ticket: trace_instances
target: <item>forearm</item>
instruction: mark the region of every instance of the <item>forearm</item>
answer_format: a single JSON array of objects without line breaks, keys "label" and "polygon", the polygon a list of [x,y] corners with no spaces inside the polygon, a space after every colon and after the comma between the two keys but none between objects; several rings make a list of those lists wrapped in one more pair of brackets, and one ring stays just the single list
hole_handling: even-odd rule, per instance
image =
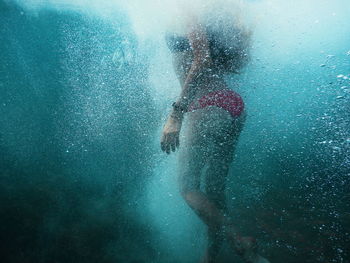
[{"label": "forearm", "polygon": [[198,63],[193,63],[183,86],[179,97],[177,101],[176,100],[176,105],[185,110],[187,110],[189,106],[194,99],[199,87],[195,84],[200,74],[201,68],[202,68],[200,64]]},{"label": "forearm", "polygon": [[173,116],[179,116],[179,118],[182,118],[183,114],[187,111],[189,106],[193,101],[195,98],[197,93],[200,88],[197,84],[200,77],[202,73],[204,68],[207,67],[207,63],[203,63],[203,59],[202,61],[195,61],[192,65],[186,79],[180,95],[179,97],[173,106],[174,106],[172,113]]},{"label": "forearm", "polygon": [[183,113],[187,111],[189,106],[195,98],[197,93],[200,88],[200,85],[198,85],[199,79],[203,73],[204,69],[210,67],[212,63],[210,56],[209,45],[206,35],[205,29],[194,19],[189,27],[193,29],[188,35],[189,40],[192,48],[193,56],[193,61],[190,69],[188,73],[183,87],[182,88],[180,96],[176,102],[174,106],[173,115],[183,117]]}]

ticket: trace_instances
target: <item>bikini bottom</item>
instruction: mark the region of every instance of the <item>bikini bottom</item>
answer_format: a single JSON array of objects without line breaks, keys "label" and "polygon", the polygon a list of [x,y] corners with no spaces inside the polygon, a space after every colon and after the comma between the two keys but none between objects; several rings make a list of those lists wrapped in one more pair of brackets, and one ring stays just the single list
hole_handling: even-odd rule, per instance
[{"label": "bikini bottom", "polygon": [[230,113],[233,118],[239,117],[242,113],[244,109],[244,103],[240,95],[232,90],[218,90],[209,93],[205,95],[197,100],[191,103],[188,109],[188,112],[194,111],[200,109],[210,106],[216,106],[225,110]]}]

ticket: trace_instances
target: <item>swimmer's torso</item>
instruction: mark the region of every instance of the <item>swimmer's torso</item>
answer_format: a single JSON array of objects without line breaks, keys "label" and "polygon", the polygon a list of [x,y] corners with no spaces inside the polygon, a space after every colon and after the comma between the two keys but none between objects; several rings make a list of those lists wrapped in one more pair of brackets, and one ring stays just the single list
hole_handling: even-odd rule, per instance
[{"label": "swimmer's torso", "polygon": [[[224,75],[238,73],[240,69],[244,66],[248,56],[249,38],[249,32],[244,29],[236,16],[222,9],[218,10],[210,9],[210,12],[203,12],[196,17],[196,25],[200,24],[205,31],[206,36],[208,43],[209,52],[212,62],[210,66],[206,65],[196,74],[196,78],[190,81],[196,91],[193,99],[194,103],[209,94],[221,94],[215,92],[229,89],[224,80]],[[177,17],[171,27],[169,27],[165,37],[166,42],[169,49],[173,55],[173,64],[175,72],[179,80],[181,87],[184,87],[188,75],[194,60],[193,51],[188,37],[191,30],[191,23],[186,23],[186,15]]]},{"label": "swimmer's torso", "polygon": [[[166,41],[169,49],[173,54],[173,64],[175,71],[180,83],[181,87],[183,87],[187,76],[193,62],[193,55],[191,47],[188,38],[184,36],[174,33],[166,33]],[[195,96],[195,100],[200,98],[209,93],[215,91],[228,89],[227,85],[221,76],[211,68],[205,68],[198,76],[196,80],[193,85],[200,87],[197,91]]]}]

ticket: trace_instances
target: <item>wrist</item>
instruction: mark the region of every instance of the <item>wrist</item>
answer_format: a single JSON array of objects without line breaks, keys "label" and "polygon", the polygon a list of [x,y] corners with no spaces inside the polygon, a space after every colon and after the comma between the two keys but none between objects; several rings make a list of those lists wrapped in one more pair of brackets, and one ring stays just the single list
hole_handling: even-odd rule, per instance
[{"label": "wrist", "polygon": [[177,102],[173,102],[172,107],[173,107],[173,111],[176,112],[184,113],[188,110],[186,110],[187,108],[185,104],[178,101]]},{"label": "wrist", "polygon": [[170,116],[175,119],[182,120],[185,112],[186,112],[186,108],[183,104],[182,106],[179,102],[174,102],[172,105],[173,109],[171,114]]},{"label": "wrist", "polygon": [[174,109],[171,113],[170,116],[172,118],[176,120],[182,121],[184,114],[184,112],[180,111],[178,111]]}]

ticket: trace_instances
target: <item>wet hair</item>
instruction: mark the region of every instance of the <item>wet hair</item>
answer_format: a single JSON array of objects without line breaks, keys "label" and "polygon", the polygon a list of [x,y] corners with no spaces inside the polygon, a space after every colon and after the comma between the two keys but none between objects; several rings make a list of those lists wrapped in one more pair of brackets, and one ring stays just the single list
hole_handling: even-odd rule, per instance
[{"label": "wet hair", "polygon": [[233,46],[226,45],[222,45],[216,36],[209,36],[209,45],[210,53],[214,66],[214,68],[225,73],[238,73],[246,65],[249,60],[249,53],[247,39],[237,39],[235,45]]},{"label": "wet hair", "polygon": [[249,60],[249,56],[251,33],[236,20],[231,16],[222,16],[209,20],[206,24],[206,32],[208,37],[210,53],[214,65],[214,69],[224,73],[238,73],[246,65]]}]

